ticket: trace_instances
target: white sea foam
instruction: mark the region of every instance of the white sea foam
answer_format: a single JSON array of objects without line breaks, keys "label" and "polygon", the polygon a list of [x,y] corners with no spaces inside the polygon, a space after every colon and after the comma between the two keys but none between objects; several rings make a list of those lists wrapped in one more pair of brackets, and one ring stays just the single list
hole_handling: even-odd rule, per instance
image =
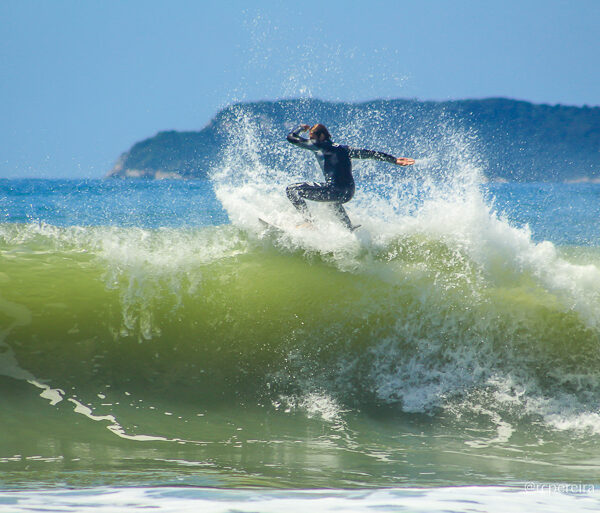
[{"label": "white sea foam", "polygon": [[208,513],[247,512],[279,513],[285,511],[292,513],[309,510],[320,513],[345,511],[360,512],[389,512],[406,511],[431,513],[453,511],[473,511],[494,513],[544,511],[550,513],[562,513],[566,511],[597,511],[600,506],[600,499],[593,485],[560,483],[527,483],[519,487],[477,486],[427,488],[398,488],[358,490],[234,490],[199,488],[94,488],[78,490],[0,492],[0,512],[9,511],[13,513],[51,510],[73,512],[91,508],[101,513],[109,513],[151,508],[160,512],[193,512],[200,511]]}]

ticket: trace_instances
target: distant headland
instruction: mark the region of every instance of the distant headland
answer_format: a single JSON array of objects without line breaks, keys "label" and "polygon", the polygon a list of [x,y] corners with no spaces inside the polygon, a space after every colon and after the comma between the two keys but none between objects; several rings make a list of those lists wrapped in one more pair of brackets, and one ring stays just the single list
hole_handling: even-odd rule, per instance
[{"label": "distant headland", "polygon": [[[166,131],[139,142],[121,155],[107,177],[121,178],[176,179],[193,179],[206,177],[211,168],[219,165],[235,137],[244,139],[244,122],[250,122],[254,131],[250,137],[261,137],[261,148],[285,146],[285,136],[290,128],[301,122],[322,122],[329,127],[334,139],[342,143],[370,147],[402,156],[426,158],[429,151],[435,151],[437,142],[444,138],[446,147],[455,132],[471,139],[487,179],[491,181],[543,181],[600,182],[600,107],[544,105],[502,98],[437,102],[412,100],[377,100],[361,103],[343,103],[306,99],[255,102],[231,105],[221,110],[202,130],[190,132]],[[272,151],[264,157],[272,162]]]}]

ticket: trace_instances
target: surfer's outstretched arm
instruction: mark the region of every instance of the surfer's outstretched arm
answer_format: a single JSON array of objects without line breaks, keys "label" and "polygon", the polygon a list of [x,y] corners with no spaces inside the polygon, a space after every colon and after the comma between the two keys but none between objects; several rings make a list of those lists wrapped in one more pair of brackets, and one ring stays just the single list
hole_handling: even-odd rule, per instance
[{"label": "surfer's outstretched arm", "polygon": [[310,129],[309,125],[302,124],[300,125],[287,135],[287,140],[291,143],[300,147],[311,150],[316,151],[316,149],[311,141],[307,139],[300,136],[300,132],[301,133]]},{"label": "surfer's outstretched arm", "polygon": [[397,158],[391,155],[382,152],[371,150],[348,147],[349,157],[359,159],[369,159],[382,161],[403,166],[412,165],[414,164],[414,159],[408,158]]}]

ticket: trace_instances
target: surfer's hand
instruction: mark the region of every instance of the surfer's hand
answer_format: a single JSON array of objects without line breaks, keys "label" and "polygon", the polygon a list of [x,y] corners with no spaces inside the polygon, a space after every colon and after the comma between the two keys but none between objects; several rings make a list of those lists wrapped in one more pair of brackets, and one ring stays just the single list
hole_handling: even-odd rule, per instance
[{"label": "surfer's hand", "polygon": [[413,165],[415,162],[415,160],[411,158],[405,158],[401,157],[396,159],[396,164],[402,166],[406,166]]},{"label": "surfer's hand", "polygon": [[306,131],[311,129],[310,125],[305,124],[301,124],[303,125],[300,125],[303,130]]}]

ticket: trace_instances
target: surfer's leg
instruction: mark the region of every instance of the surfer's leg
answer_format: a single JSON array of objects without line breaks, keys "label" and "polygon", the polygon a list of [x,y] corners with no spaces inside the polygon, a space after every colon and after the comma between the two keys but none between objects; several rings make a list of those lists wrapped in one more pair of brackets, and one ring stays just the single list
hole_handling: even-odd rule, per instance
[{"label": "surfer's leg", "polygon": [[286,190],[287,196],[295,207],[305,218],[309,223],[312,219],[305,201],[305,199],[318,202],[327,202],[332,204],[332,207],[337,216],[348,229],[352,230],[353,226],[345,209],[342,204],[350,200],[354,194],[354,188],[339,189],[325,183],[305,183],[291,184]]},{"label": "surfer's leg", "polygon": [[286,189],[286,194],[288,198],[296,209],[300,212],[307,221],[311,221],[311,217],[306,203],[303,198],[304,194],[303,193],[304,189],[310,185],[307,183],[298,183],[289,185]]},{"label": "surfer's leg", "polygon": [[335,213],[345,226],[350,230],[352,230],[353,226],[349,217],[346,211],[341,202],[335,202],[331,204]]},{"label": "surfer's leg", "polygon": [[287,196],[298,211],[304,216],[307,221],[311,222],[312,218],[307,206],[305,199],[313,201],[326,202],[337,201],[339,194],[328,185],[321,183],[311,183],[306,182],[293,184],[287,187],[286,192]]}]

